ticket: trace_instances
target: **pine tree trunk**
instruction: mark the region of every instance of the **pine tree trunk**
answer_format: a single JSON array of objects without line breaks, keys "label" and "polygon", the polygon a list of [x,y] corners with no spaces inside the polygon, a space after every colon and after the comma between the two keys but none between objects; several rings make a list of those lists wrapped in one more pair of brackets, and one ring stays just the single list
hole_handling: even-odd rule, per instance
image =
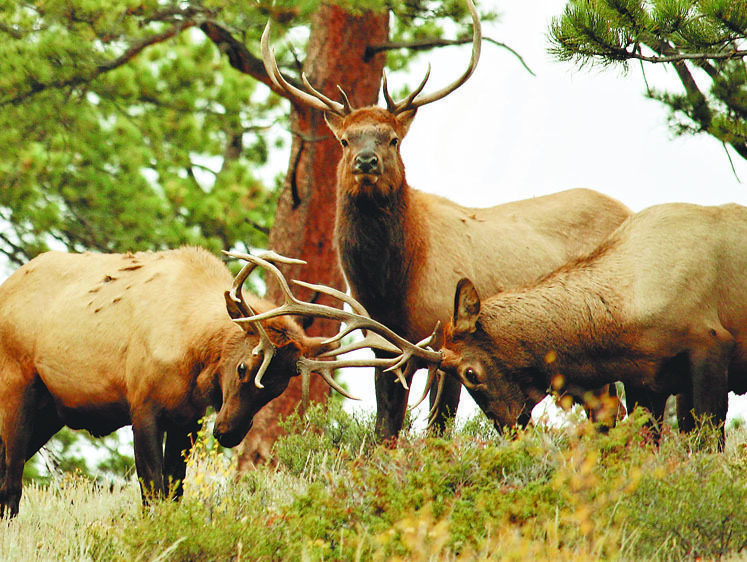
[{"label": "pine tree trunk", "polygon": [[[322,112],[293,104],[291,118],[291,130],[293,137],[289,166],[270,236],[269,248],[281,254],[306,260],[306,266],[286,266],[282,269],[288,279],[300,279],[345,290],[344,280],[338,265],[333,239],[336,199],[336,169],[340,154],[339,145],[326,124]],[[366,59],[366,46],[388,40],[388,13],[351,15],[338,7],[323,4],[313,17],[304,70],[312,85],[330,98],[339,99],[338,84],[344,88],[354,108],[377,103],[385,57],[381,54]],[[295,377],[286,392],[266,406],[255,416],[254,427],[241,445],[239,456],[239,470],[249,469],[252,465],[270,461],[271,448],[281,433],[277,421],[293,412],[301,402],[301,380]],[[338,331],[337,323],[317,320],[305,326],[309,335],[332,335]],[[318,377],[312,375],[310,391],[312,401],[326,401],[330,388]],[[282,296],[276,284],[270,283],[267,295],[274,302],[282,302]],[[299,298],[309,300],[317,296],[298,286],[294,291]],[[321,295],[316,301],[338,306],[333,300]]]}]

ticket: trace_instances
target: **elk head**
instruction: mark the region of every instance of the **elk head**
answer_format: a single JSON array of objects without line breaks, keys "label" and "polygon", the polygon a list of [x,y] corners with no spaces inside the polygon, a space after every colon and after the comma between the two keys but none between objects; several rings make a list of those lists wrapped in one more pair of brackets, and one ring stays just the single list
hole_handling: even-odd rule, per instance
[{"label": "elk head", "polygon": [[[217,368],[221,397],[213,401],[220,405],[214,428],[214,435],[223,446],[232,447],[241,442],[251,427],[253,418],[262,407],[285,391],[291,378],[299,374],[298,365],[302,358],[314,357],[339,347],[338,342],[326,342],[324,338],[308,337],[299,325],[289,317],[270,319],[265,325],[246,323],[236,325],[241,328],[233,330],[225,340]],[[249,263],[237,274],[230,291],[226,291],[225,296],[228,313],[235,320],[253,315],[254,311],[242,296],[242,285],[257,264]],[[269,252],[262,256],[267,259],[285,263],[300,262]],[[267,311],[272,308],[270,304],[260,300],[253,305]]]},{"label": "elk head", "polygon": [[517,369],[511,368],[516,362],[515,355],[522,352],[512,345],[512,349],[504,349],[485,329],[483,322],[489,321],[484,313],[481,317],[481,302],[475,287],[469,279],[464,278],[459,281],[456,289],[453,318],[446,330],[445,339],[442,349],[443,359],[440,365],[441,370],[459,380],[499,431],[505,426],[526,425],[531,418],[532,408],[545,397],[539,371],[529,368]]},{"label": "elk head", "polygon": [[293,85],[281,75],[270,44],[270,20],[266,25],[261,42],[263,61],[267,72],[276,87],[289,95],[290,99],[298,103],[323,111],[327,123],[342,146],[342,158],[338,166],[338,185],[346,187],[352,196],[362,196],[385,198],[404,183],[404,168],[400,154],[400,143],[405,136],[419,107],[442,99],[466,82],[473,72],[479,59],[482,39],[479,17],[472,0],[466,0],[473,22],[472,56],[467,69],[455,82],[435,92],[425,95],[421,93],[429,77],[430,68],[417,88],[402,101],[395,102],[388,92],[386,75],[383,80],[383,92],[387,105],[386,109],[375,107],[353,108],[345,92],[338,86],[343,102],[334,101],[312,87],[305,75],[302,75],[303,89]]}]

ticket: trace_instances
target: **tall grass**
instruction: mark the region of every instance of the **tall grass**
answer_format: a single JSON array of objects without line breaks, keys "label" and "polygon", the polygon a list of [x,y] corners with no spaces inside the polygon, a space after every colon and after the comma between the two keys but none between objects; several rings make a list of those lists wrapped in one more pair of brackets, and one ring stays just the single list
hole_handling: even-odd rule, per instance
[{"label": "tall grass", "polygon": [[135,481],[117,489],[103,489],[73,475],[54,481],[48,488],[26,487],[18,519],[0,522],[0,560],[467,560],[631,560],[736,559],[747,555],[747,436],[743,427],[728,428],[726,452],[718,452],[715,432],[707,427],[687,437],[665,428],[659,447],[653,444],[642,415],[634,415],[604,436],[584,422],[567,428],[536,427],[499,436],[481,415],[460,427],[450,428],[444,438],[427,438],[412,431],[403,435],[396,447],[376,446],[372,439],[373,420],[352,416],[335,405],[329,410],[313,409],[304,420],[294,416],[285,423],[290,434],[276,445],[277,468],[264,467],[236,477],[233,458],[204,435],[190,460],[184,498],[181,503],[163,502],[142,510]]}]

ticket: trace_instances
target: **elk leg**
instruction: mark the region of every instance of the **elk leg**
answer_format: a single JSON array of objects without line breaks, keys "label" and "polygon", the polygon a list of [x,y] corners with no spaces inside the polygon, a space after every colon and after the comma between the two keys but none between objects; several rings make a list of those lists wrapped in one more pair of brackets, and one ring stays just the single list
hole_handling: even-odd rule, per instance
[{"label": "elk leg", "polygon": [[581,390],[580,393],[571,393],[575,401],[582,406],[589,420],[593,423],[597,425],[599,430],[603,432],[614,426],[626,416],[626,409],[618,396],[616,385],[614,382],[609,384],[592,390]]},{"label": "elk leg", "polygon": [[626,396],[626,403],[628,412],[632,412],[637,407],[642,407],[646,409],[650,412],[652,419],[648,426],[653,432],[654,438],[658,444],[660,436],[660,431],[664,418],[668,394],[655,393],[644,389],[629,387],[627,384],[625,388]]},{"label": "elk leg", "polygon": [[183,494],[183,484],[186,473],[186,462],[201,426],[199,422],[183,427],[172,427],[167,430],[166,435],[163,469],[163,480],[167,490],[167,497],[179,500]]},{"label": "elk leg", "polygon": [[377,414],[375,428],[375,434],[378,440],[384,441],[397,438],[403,425],[407,406],[408,392],[395,377],[392,373],[386,373],[380,368],[375,368],[375,384],[377,408]]},{"label": "elk leg", "polygon": [[25,380],[20,376],[14,382],[10,376],[6,379],[5,387],[2,392],[4,403],[1,419],[0,432],[4,457],[0,474],[4,477],[0,483],[0,516],[7,516],[12,517],[18,514],[22,490],[22,476],[31,437],[33,433],[36,409],[36,391],[35,384]]},{"label": "elk leg", "polygon": [[728,405],[728,375],[727,368],[734,345],[734,340],[728,332],[711,330],[710,334],[715,344],[703,349],[692,349],[690,355],[692,393],[692,412],[698,417],[710,416],[710,422],[716,427],[720,427],[720,448],[723,449],[725,437],[724,432],[724,427]]},{"label": "elk leg", "polygon": [[695,429],[695,419],[693,413],[693,403],[692,390],[685,391],[687,392],[682,392],[676,396],[676,408],[678,423],[678,427],[681,432],[688,433]]},{"label": "elk leg", "polygon": [[163,469],[164,463],[163,440],[163,429],[159,427],[154,414],[149,411],[134,411],[132,417],[133,439],[136,469],[141,488],[142,500],[144,505],[148,505],[151,498],[164,498],[164,490]]},{"label": "elk leg", "polygon": [[[435,435],[441,435],[445,428],[447,421],[455,416],[458,407],[462,385],[458,379],[446,375],[441,398],[437,406],[434,420],[431,429]],[[437,390],[434,385],[430,392],[431,409],[433,408]]]}]

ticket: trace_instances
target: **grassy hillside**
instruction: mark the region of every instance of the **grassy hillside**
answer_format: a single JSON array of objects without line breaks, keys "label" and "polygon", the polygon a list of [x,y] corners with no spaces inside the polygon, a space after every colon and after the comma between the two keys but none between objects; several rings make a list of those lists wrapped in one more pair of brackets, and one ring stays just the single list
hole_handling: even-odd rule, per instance
[{"label": "grassy hillside", "polygon": [[440,440],[409,433],[394,447],[371,445],[372,420],[353,417],[334,406],[331,412],[316,410],[305,420],[289,420],[290,435],[276,446],[279,465],[235,478],[231,458],[204,437],[190,463],[184,501],[180,503],[164,502],[142,511],[136,483],[104,488],[71,474],[54,481],[46,488],[27,486],[18,519],[0,522],[0,560],[147,560],[151,561],[218,560],[644,560],[747,559],[747,434],[743,428],[729,427],[726,452],[716,453],[713,431],[706,429],[685,438],[665,428],[660,448],[653,445],[642,416],[635,415],[605,436],[597,433],[585,421],[566,429],[537,427],[506,436],[498,436],[480,415]]}]

